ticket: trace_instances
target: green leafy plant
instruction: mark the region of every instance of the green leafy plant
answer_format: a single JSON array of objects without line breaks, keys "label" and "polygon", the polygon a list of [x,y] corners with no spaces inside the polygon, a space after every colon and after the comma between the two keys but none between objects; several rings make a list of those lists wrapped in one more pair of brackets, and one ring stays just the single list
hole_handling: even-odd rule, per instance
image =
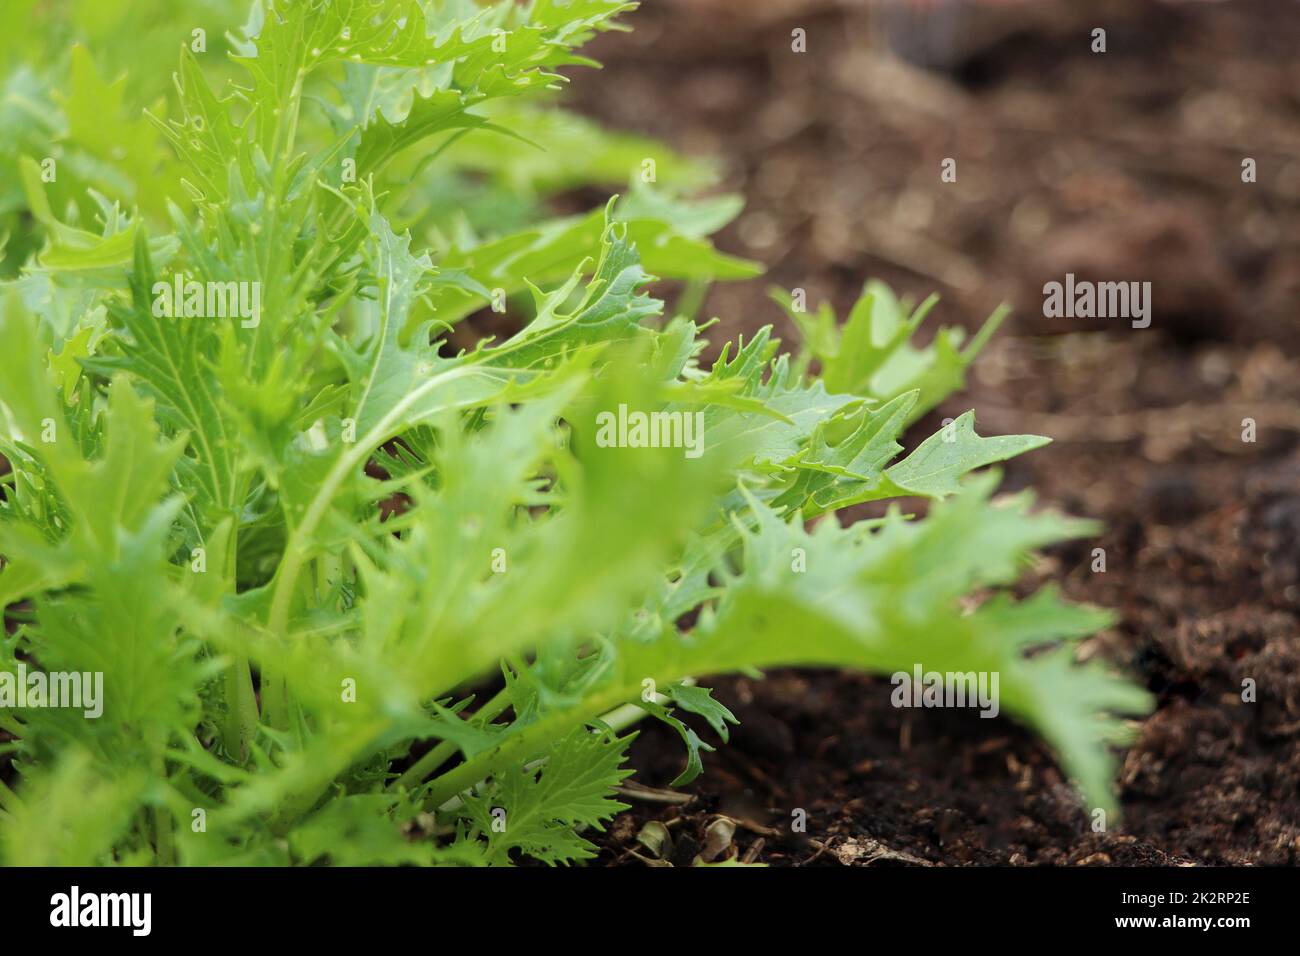
[{"label": "green leafy plant", "polygon": [[[16,784],[0,786],[0,858],[10,864],[506,864],[526,857],[555,864],[593,857],[587,835],[617,814],[631,726],[642,716],[668,723],[686,743],[685,785],[735,718],[696,678],[783,664],[1000,673],[1002,709],[1042,734],[1093,805],[1111,806],[1107,744],[1147,697],[1095,664],[1076,666],[1069,644],[1107,625],[1107,613],[1066,603],[1049,587],[1021,600],[1010,594],[1032,550],[1095,531],[1090,523],[1035,510],[1027,493],[995,501],[996,472],[969,474],[1045,443],[1035,436],[978,437],[970,412],[901,458],[903,429],[956,388],[996,321],[966,347],[948,330],[923,349],[911,344],[924,315],[872,283],[842,327],[830,312],[795,313],[808,345],[785,355],[767,327],[704,363],[705,341],[688,307],[704,282],[753,277],[756,267],[715,250],[708,237],[739,211],[735,198],[689,199],[712,173],[656,144],[605,132],[551,103],[559,68],[588,64],[574,51],[635,6],[621,1],[277,0],[257,4],[223,56],[194,50],[190,27],[216,15],[201,4],[166,5],[184,49],[170,100],[148,74],[109,84],[70,24],[28,1],[15,8],[52,52],[36,66],[3,47],[8,83],[41,88],[40,122],[0,113],[24,131],[5,156],[22,193],[6,197],[11,232],[0,299],[0,450],[10,467],[0,486],[0,601],[6,624],[0,668],[104,674],[102,715],[39,705],[0,710]],[[702,454],[603,441],[598,420],[625,408],[702,422]],[[547,217],[547,198],[578,185],[614,185],[650,159],[659,176],[587,216]],[[255,311],[185,315],[191,289],[257,293]],[[837,510],[891,498],[933,499],[923,519],[892,505],[883,519],[841,523]],[[656,276],[688,283],[681,308],[671,311],[648,291]]]}]

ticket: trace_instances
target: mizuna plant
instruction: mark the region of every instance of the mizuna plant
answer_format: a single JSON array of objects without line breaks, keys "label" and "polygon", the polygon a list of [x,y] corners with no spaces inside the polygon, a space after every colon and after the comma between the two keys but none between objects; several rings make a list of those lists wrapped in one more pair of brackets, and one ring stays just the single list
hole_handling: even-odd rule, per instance
[{"label": "mizuna plant", "polygon": [[[1031,550],[1093,532],[1092,524],[1032,510],[1028,494],[994,501],[997,474],[965,475],[1045,443],[1035,436],[978,437],[969,412],[900,459],[903,428],[955,389],[996,321],[968,345],[946,329],[925,349],[909,343],[924,315],[871,284],[842,327],[829,312],[795,315],[808,337],[804,354],[782,354],[767,328],[703,363],[702,325],[649,294],[653,274],[685,281],[690,301],[707,281],[753,276],[753,266],[717,252],[706,238],[737,212],[734,199],[683,200],[709,172],[653,144],[600,131],[546,102],[579,46],[635,6],[621,1],[277,0],[256,5],[225,58],[199,40],[206,4],[165,4],[166,45],[185,44],[170,101],[152,73],[106,85],[99,71],[138,56],[131,46],[96,55],[39,3],[16,2],[10,32],[30,31],[38,59],[2,47],[9,89],[27,88],[34,111],[0,114],[19,193],[9,196],[8,288],[0,291],[0,450],[10,467],[0,486],[0,602],[6,622],[0,672],[103,674],[102,714],[94,718],[31,696],[0,711],[8,768],[0,785],[0,859],[9,864],[565,863],[594,855],[584,834],[617,814],[633,713],[668,722],[686,741],[688,783],[709,747],[691,720],[725,740],[732,716],[696,678],[782,664],[1000,673],[1001,709],[1041,733],[1092,805],[1110,806],[1108,743],[1146,695],[1093,665],[1076,667],[1069,643],[1108,624],[1106,613],[1065,603],[1049,588],[1019,600],[1009,592]],[[658,180],[587,216],[544,219],[548,194],[653,168]],[[933,499],[926,515],[844,523],[835,513],[857,503],[902,497]],[[699,456],[640,433],[689,418],[703,427]],[[623,416],[618,442],[597,423]],[[142,40],[140,70],[159,58]]]}]

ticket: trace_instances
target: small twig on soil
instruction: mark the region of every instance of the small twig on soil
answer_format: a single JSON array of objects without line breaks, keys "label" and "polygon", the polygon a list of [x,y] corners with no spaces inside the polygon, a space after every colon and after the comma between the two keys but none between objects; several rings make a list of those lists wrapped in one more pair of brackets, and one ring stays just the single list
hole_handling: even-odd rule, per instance
[{"label": "small twig on soil", "polygon": [[682,805],[690,803],[695,799],[694,795],[670,790],[653,788],[628,781],[614,789],[618,794],[629,799],[652,803],[675,804]]},{"label": "small twig on soil", "polygon": [[782,831],[772,827],[764,826],[743,818],[733,818],[740,827],[764,837],[777,839],[783,835]]},{"label": "small twig on soil", "polygon": [[805,866],[817,859],[829,849],[830,844],[814,840],[809,842],[818,849],[812,856],[797,865]]}]

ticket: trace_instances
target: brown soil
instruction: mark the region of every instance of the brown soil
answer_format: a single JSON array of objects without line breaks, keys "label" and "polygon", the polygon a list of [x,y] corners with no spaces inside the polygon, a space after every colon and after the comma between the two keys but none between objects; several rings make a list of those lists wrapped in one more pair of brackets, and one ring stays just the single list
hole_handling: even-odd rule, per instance
[{"label": "brown soil", "polygon": [[[578,105],[612,125],[652,133],[687,151],[725,157],[728,187],[746,195],[748,212],[719,239],[723,248],[764,261],[768,280],[713,289],[706,311],[723,319],[718,339],[771,322],[792,338],[766,294],[768,282],[832,301],[843,315],[869,274],[916,298],[941,291],[940,321],[972,326],[1003,299],[1017,311],[980,363],[968,388],[915,430],[928,434],[942,417],[975,407],[984,433],[1035,432],[1056,442],[1007,468],[1007,487],[1035,486],[1044,504],[1105,520],[1104,536],[1045,556],[1033,576],[1060,580],[1069,596],[1118,609],[1119,626],[1083,644],[1080,655],[1103,655],[1150,688],[1159,700],[1117,773],[1124,819],[1098,835],[1043,746],[1015,724],[962,712],[893,710],[886,681],[836,673],[770,673],[766,680],[718,679],[718,696],[742,718],[731,744],[711,754],[686,806],[636,800],[604,839],[603,862],[636,863],[636,834],[648,818],[670,822],[677,862],[688,862],[718,813],[744,821],[735,842],[748,858],[776,864],[944,863],[1295,864],[1300,850],[1300,366],[1300,65],[1300,5],[1284,0],[1241,4],[1130,2],[927,5],[929,13],[881,13],[865,4],[824,0],[651,0],[632,18],[636,33],[602,38],[595,53],[607,69],[574,85]],[[1153,282],[1154,323],[1042,318],[1042,285],[1065,276]],[[662,787],[681,769],[680,742],[661,727],[646,727],[632,752],[641,784]],[[1105,26],[1109,52],[1091,53],[1089,32]],[[958,182],[939,182],[944,157],[958,159]],[[793,28],[806,29],[809,53],[790,52]],[[1107,572],[1090,571],[1091,547],[1106,548]],[[790,832],[794,808],[807,810],[807,834]],[[1244,157],[1257,160],[1258,183],[1241,182]],[[1241,701],[1244,679],[1257,683],[1258,702]],[[1257,441],[1242,441],[1245,418],[1257,423]]]}]

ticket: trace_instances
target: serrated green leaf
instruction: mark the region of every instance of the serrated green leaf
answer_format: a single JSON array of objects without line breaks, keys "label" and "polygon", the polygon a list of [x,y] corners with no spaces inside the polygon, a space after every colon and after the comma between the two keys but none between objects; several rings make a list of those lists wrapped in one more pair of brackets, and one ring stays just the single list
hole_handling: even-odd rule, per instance
[{"label": "serrated green leaf", "polygon": [[632,772],[621,768],[631,737],[617,738],[606,732],[594,733],[582,728],[556,741],[546,754],[540,770],[525,768],[501,773],[488,796],[466,798],[463,812],[474,827],[487,836],[487,854],[490,864],[506,864],[515,850],[550,865],[595,857],[596,848],[579,834],[586,826],[602,831],[604,822],[628,806],[612,798],[612,789]]},{"label": "serrated green leaf", "polygon": [[974,431],[974,411],[967,412],[926,440],[902,462],[886,470],[885,475],[897,490],[894,494],[916,494],[931,497],[942,497],[957,492],[959,478],[974,469],[1005,460],[1049,443],[1050,439],[1038,436],[1000,436],[982,439]]}]

